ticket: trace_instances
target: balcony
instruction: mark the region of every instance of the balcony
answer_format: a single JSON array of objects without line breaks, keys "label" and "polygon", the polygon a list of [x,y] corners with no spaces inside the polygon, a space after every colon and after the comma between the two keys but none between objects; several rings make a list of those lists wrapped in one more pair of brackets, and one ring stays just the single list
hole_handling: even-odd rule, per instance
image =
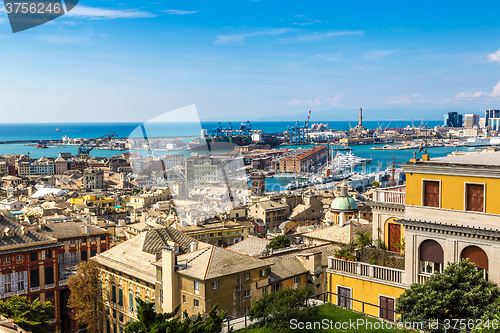
[{"label": "balcony", "polygon": [[50,289],[55,287],[55,284],[53,283],[51,284],[47,284],[45,285],[45,289]]},{"label": "balcony", "polygon": [[68,279],[64,279],[66,280],[59,280],[59,286],[67,286],[68,284]]},{"label": "balcony", "polygon": [[418,278],[418,282],[419,284],[423,284],[433,275],[429,273],[420,272],[422,273],[419,273]]},{"label": "balcony", "polygon": [[110,305],[111,307],[121,311],[123,311],[124,307],[123,309],[123,305],[120,305],[112,301],[110,301]]},{"label": "balcony", "polygon": [[41,287],[40,289],[40,286],[36,287],[34,287],[30,288],[30,292],[35,292],[40,291]]},{"label": "balcony", "polygon": [[405,271],[400,269],[393,268],[369,264],[367,263],[355,261],[349,261],[342,259],[338,259],[331,256],[328,259],[328,272],[330,269],[332,273],[341,272],[368,278],[370,278],[397,284],[403,284]]},{"label": "balcony", "polygon": [[386,203],[401,204],[405,204],[406,200],[406,185],[401,186],[387,187],[386,188],[376,189],[373,193],[373,201],[376,202]]}]

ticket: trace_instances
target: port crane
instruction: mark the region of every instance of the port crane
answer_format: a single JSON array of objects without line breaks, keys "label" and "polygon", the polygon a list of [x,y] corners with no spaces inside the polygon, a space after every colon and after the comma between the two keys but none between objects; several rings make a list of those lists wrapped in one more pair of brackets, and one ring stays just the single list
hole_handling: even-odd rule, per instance
[{"label": "port crane", "polygon": [[89,154],[93,149],[97,147],[98,143],[102,142],[106,142],[110,140],[110,139],[114,137],[118,137],[117,133],[112,132],[107,134],[106,134],[96,139],[94,143],[82,144],[78,147],[78,154],[81,155]]},{"label": "port crane", "polygon": [[309,138],[307,134],[308,132],[308,126],[310,118],[311,113],[310,109],[308,115],[307,119],[302,126],[300,125],[299,121],[296,122],[294,126],[290,129],[291,138],[291,142],[294,143],[304,143],[309,141]]}]

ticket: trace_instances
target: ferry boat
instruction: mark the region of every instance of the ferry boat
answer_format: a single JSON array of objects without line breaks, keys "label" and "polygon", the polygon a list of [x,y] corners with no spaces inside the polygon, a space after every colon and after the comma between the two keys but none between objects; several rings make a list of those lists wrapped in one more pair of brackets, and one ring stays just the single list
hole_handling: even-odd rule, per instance
[{"label": "ferry boat", "polygon": [[467,146],[472,147],[482,146],[486,146],[490,145],[490,138],[488,137],[475,137],[467,139]]}]

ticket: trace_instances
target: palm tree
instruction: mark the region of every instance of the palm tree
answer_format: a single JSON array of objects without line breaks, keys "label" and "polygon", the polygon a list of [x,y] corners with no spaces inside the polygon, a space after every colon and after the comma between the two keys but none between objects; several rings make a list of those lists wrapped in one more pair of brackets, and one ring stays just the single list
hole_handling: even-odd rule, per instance
[{"label": "palm tree", "polygon": [[357,231],[357,238],[356,240],[359,247],[360,245],[361,249],[361,255],[363,258],[363,252],[365,247],[373,245],[372,244],[372,240],[371,233],[364,232],[362,231]]}]

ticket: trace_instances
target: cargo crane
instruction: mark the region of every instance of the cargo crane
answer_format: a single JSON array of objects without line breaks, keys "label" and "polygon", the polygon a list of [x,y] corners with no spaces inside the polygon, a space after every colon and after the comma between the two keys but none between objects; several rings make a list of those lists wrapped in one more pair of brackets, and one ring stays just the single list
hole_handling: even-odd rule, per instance
[{"label": "cargo crane", "polygon": [[291,139],[291,143],[304,143],[309,142],[308,131],[308,126],[311,113],[310,109],[309,112],[308,117],[303,126],[300,125],[299,121],[296,122],[294,126],[290,129]]},{"label": "cargo crane", "polygon": [[81,155],[89,154],[94,148],[96,148],[100,140],[103,142],[109,141],[110,139],[114,137],[118,137],[118,135],[113,132],[112,132],[95,139],[95,143],[81,144],[78,148],[78,154]]}]

